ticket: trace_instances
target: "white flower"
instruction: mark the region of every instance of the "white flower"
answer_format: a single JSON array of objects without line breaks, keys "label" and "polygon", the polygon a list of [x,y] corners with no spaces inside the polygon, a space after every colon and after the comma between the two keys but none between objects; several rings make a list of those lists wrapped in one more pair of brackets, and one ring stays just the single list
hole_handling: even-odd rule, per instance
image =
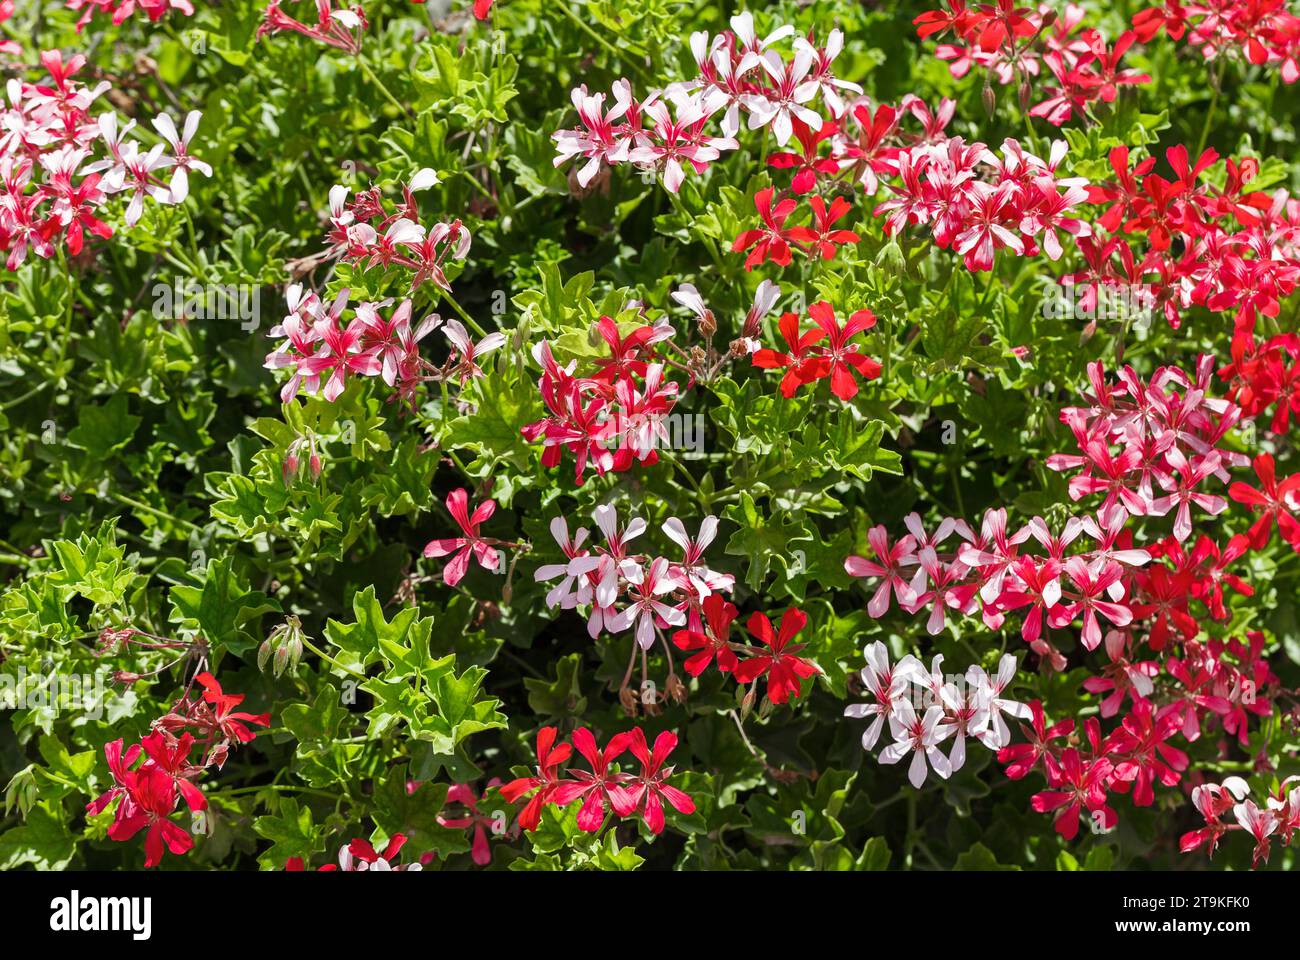
[{"label": "white flower", "polygon": [[990,678],[980,666],[972,665],[968,670],[966,676],[967,683],[981,692],[986,701],[989,714],[987,730],[980,734],[980,740],[990,749],[996,750],[1008,745],[1011,739],[1010,729],[1003,718],[1003,714],[1026,720],[1031,718],[1032,712],[1026,704],[1002,697],[1003,692],[1016,676],[1017,660],[1013,654],[1007,653],[1002,656],[996,677]]},{"label": "white flower", "polygon": [[919,664],[909,655],[903,658],[896,667],[891,667],[888,657],[888,650],[882,642],[877,641],[867,646],[865,653],[867,663],[860,672],[860,677],[867,693],[874,697],[877,702],[851,704],[844,709],[844,716],[854,718],[862,718],[870,716],[875,718],[863,733],[862,745],[865,750],[871,750],[875,747],[886,719],[893,715],[897,701],[906,693],[912,673]]},{"label": "white flower", "polygon": [[898,701],[894,715],[890,719],[891,732],[896,741],[881,752],[879,759],[882,764],[895,764],[911,753],[913,757],[908,775],[913,786],[920,789],[927,776],[927,762],[941,778],[946,779],[952,774],[952,768],[948,758],[936,746],[951,732],[951,728],[945,730],[941,722],[945,711],[939,706],[929,706],[923,718],[918,718],[911,703],[905,699]]}]

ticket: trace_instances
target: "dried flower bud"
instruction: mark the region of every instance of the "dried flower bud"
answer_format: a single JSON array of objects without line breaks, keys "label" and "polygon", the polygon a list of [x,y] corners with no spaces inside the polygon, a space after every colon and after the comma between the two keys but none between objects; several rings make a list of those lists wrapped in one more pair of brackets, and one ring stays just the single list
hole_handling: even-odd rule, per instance
[{"label": "dried flower bud", "polygon": [[136,632],[133,628],[128,627],[121,630],[114,630],[110,628],[106,628],[99,633],[98,644],[95,653],[96,657],[115,655],[125,645]]},{"label": "dried flower bud", "polygon": [[683,703],[687,700],[688,693],[687,689],[680,678],[675,673],[669,675],[665,683],[665,695],[675,703]]}]

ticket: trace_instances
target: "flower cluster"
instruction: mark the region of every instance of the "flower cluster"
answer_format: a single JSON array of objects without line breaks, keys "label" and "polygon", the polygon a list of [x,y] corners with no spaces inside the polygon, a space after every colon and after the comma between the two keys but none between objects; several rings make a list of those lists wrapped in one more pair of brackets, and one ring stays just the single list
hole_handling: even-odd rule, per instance
[{"label": "flower cluster", "polygon": [[[1112,383],[1099,363],[1091,364],[1085,405],[1063,409],[1081,453],[1048,457],[1047,467],[1075,471],[1068,490],[1074,500],[1101,495],[1095,515],[1068,518],[1058,533],[1037,517],[1015,532],[1008,530],[1005,510],[988,510],[978,534],[964,520],[947,518],[929,533],[916,513],[906,517],[907,535],[892,544],[883,525],[869,531],[873,560],[851,555],[844,563],[848,573],[878,581],[867,608],[872,617],[883,617],[893,597],[904,612],[930,611],[927,626],[932,635],[945,629],[947,609],[981,617],[989,630],[1001,630],[1008,612],[1024,610],[1020,634],[1049,669],[1064,670],[1067,662],[1050,633],[1081,622],[1079,639],[1086,651],[1104,650],[1108,662],[1082,686],[1100,699],[1099,715],[1082,722],[1083,738],[1076,737],[1074,718],[1049,725],[1039,702],[1031,704],[1021,745],[1003,737],[995,747],[1013,780],[1040,768],[1048,786],[1032,800],[1038,812],[1056,812],[1056,831],[1072,840],[1084,812],[1097,832],[1112,830],[1118,818],[1109,797],[1131,792],[1136,806],[1152,805],[1155,785],[1175,786],[1189,767],[1188,757],[1172,740],[1197,741],[1210,721],[1245,748],[1251,717],[1269,717],[1282,686],[1265,659],[1265,635],[1252,631],[1245,638],[1202,637],[1202,618],[1227,623],[1226,591],[1251,596],[1252,586],[1230,569],[1250,550],[1265,547],[1274,524],[1290,544],[1300,529],[1295,517],[1300,475],[1278,482],[1268,453],[1255,458],[1260,490],[1239,482],[1229,486],[1229,497],[1262,512],[1248,532],[1232,535],[1224,546],[1203,532],[1193,540],[1193,506],[1212,516],[1226,512],[1229,500],[1201,489],[1208,480],[1228,481],[1228,468],[1243,466],[1246,458],[1219,446],[1241,415],[1235,403],[1212,396],[1213,357],[1204,356],[1193,374],[1163,366],[1145,379],[1126,366]],[[910,659],[890,670],[883,647],[870,653],[863,681],[878,703],[853,715],[894,718],[892,703],[920,675]],[[904,718],[914,728],[910,742],[941,775],[942,709]],[[1172,531],[1135,544],[1134,526],[1173,513]],[[941,553],[944,542],[956,534],[958,548]],[[1100,722],[1113,717],[1119,724],[1105,734]],[[952,694],[943,703],[955,710]]]},{"label": "flower cluster", "polygon": [[[959,79],[977,67],[985,73],[984,100],[990,114],[997,99],[991,83],[1016,86],[1021,108],[1060,127],[1075,113],[1084,115],[1092,102],[1113,103],[1121,87],[1150,82],[1150,76],[1121,67],[1120,60],[1138,37],[1132,32],[1121,34],[1112,47],[1098,30],[1082,27],[1084,7],[1072,4],[1061,14],[1045,3],[1036,7],[1019,6],[1012,0],[976,4],[968,8],[964,0],[948,0],[945,8],[924,12],[914,19],[920,38],[942,37],[951,29],[957,42],[938,44],[935,56],[950,63],[950,73]],[[1040,77],[1044,63],[1056,84],[1046,89],[1046,98],[1029,108],[1035,81]]]},{"label": "flower cluster", "polygon": [[162,140],[146,150],[131,134],[135,121],[121,125],[112,111],[93,117],[89,110],[111,85],[105,81],[90,89],[74,78],[87,62],[79,53],[65,63],[59,50],[49,50],[40,56],[50,82],[41,84],[10,80],[7,105],[0,115],[0,252],[7,253],[7,269],[15,271],[31,251],[48,260],[61,244],[72,256],[81,252],[86,233],[107,239],[114,231],[101,217],[110,197],[123,196],[128,200],[123,220],[129,228],[141,218],[146,197],[165,205],[182,203],[188,195],[188,172],[211,174],[209,166],[189,153],[189,143],[197,130],[201,114],[191,111],[180,134],[171,119],[162,113],[151,122]]},{"label": "flower cluster", "polygon": [[886,216],[885,231],[894,236],[911,224],[928,224],[937,246],[962,254],[967,269],[978,271],[992,270],[996,251],[1006,249],[1019,256],[1036,256],[1040,250],[1053,260],[1058,260],[1064,251],[1058,230],[1077,239],[1091,235],[1090,225],[1078,217],[1075,208],[1088,200],[1087,183],[1076,177],[1059,177],[1057,171],[1068,150],[1065,141],[1053,141],[1047,160],[1026,151],[1016,139],[1005,139],[999,157],[983,143],[941,136],[899,150],[891,163],[897,168],[897,181],[887,182],[894,196],[877,205],[873,213]]},{"label": "flower cluster", "polygon": [[420,222],[420,212],[415,194],[440,183],[435,171],[424,167],[402,186],[402,202],[389,210],[379,189],[375,187],[359,192],[349,202],[347,186],[335,185],[329,192],[329,249],[322,255],[367,268],[379,267],[385,269],[395,266],[412,271],[410,290],[414,292],[429,281],[450,294],[451,288],[444,271],[451,261],[464,261],[471,247],[471,236],[467,227],[458,219],[448,222],[437,222],[427,230]]},{"label": "flower cluster", "polygon": [[877,317],[868,309],[856,310],[842,326],[835,317],[832,306],[823,300],[809,306],[809,314],[817,328],[801,334],[799,317],[792,313],[783,313],[778,326],[787,347],[786,353],[766,348],[755,351],[751,358],[754,366],[765,369],[786,369],[779,386],[782,396],[791,397],[803,386],[829,376],[831,393],[843,401],[850,401],[859,391],[858,376],[869,381],[881,375],[881,364],[860,351],[860,344],[849,341],[875,325]]},{"label": "flower cluster", "polygon": [[[266,369],[292,371],[281,390],[281,401],[287,403],[300,393],[319,394],[332,403],[343,393],[350,376],[380,376],[395,394],[409,403],[422,381],[446,376],[458,362],[454,356],[443,369],[436,368],[419,353],[419,342],[443,322],[435,313],[411,328],[412,301],[408,298],[391,310],[392,300],[356,304],[352,319],[344,325],[342,317],[349,307],[349,288],[343,288],[328,306],[314,292],[305,290],[300,284],[291,284],[285,293],[290,312],[267,335],[284,340],[264,358]],[[455,321],[448,321],[445,331],[453,344],[468,337]]]},{"label": "flower cluster", "polygon": [[[531,793],[531,797],[518,816],[518,823],[524,831],[536,830],[546,805],[565,806],[582,799],[577,818],[578,827],[588,833],[598,833],[611,810],[617,818],[639,816],[654,835],[662,834],[665,824],[664,802],[685,816],[694,813],[696,807],[691,797],[668,782],[675,769],[664,764],[679,743],[676,734],[668,730],[658,734],[651,749],[640,726],[614,736],[602,751],[590,729],[580,727],[572,734],[572,742],[557,742],[558,732],[555,727],[543,727],[538,732],[536,746],[538,765],[533,774],[513,780],[499,789],[502,798],[511,803]],[[589,770],[562,770],[576,748],[589,765]],[[640,765],[639,772],[624,771],[615,761],[629,750]]]},{"label": "flower cluster", "polygon": [[[1300,777],[1288,777],[1266,798],[1262,807],[1249,797],[1249,786],[1241,777],[1226,777],[1222,784],[1202,783],[1192,790],[1192,802],[1205,821],[1205,827],[1184,834],[1179,845],[1185,854],[1204,846],[1211,857],[1220,839],[1230,831],[1244,830],[1254,839],[1253,866],[1268,861],[1272,839],[1276,836],[1283,839],[1284,844],[1290,846],[1300,825],[1300,790],[1292,787],[1300,781]],[[1235,822],[1224,822],[1230,812]]]},{"label": "flower cluster", "polygon": [[[203,690],[201,696],[190,696],[188,687],[166,715],[155,721],[152,732],[128,748],[120,738],[105,745],[104,752],[115,785],[85,807],[90,815],[98,814],[117,801],[108,837],[115,841],[128,841],[145,828],[145,867],[157,866],[166,849],[179,856],[193,847],[192,836],[170,818],[181,801],[195,814],[207,810],[207,800],[194,781],[208,768],[221,769],[231,748],[253,740],[249,725],[269,726],[269,714],[256,715],[235,710],[244,699],[243,695],[226,694],[212,675],[204,670],[192,678]],[[189,756],[197,745],[200,755],[192,762]],[[138,632],[129,631],[132,641]]]},{"label": "flower cluster", "polygon": [[[555,132],[557,167],[574,158],[586,161],[574,174],[578,185],[587,189],[602,168],[625,162],[662,177],[665,188],[676,194],[689,168],[701,175],[726,150],[737,150],[742,113],[750,130],[770,129],[778,146],[787,144],[800,122],[804,129],[820,129],[823,117],[810,105],[818,98],[833,118],[845,113],[844,92],[861,94],[861,87],[833,76],[832,65],[843,44],[842,32],[832,29],[824,46],[816,46],[811,38],[795,37],[788,59],[774,47],[795,34],[792,26],[784,25],[759,38],[750,12],[731,17],[731,30],[715,36],[703,31],[692,34],[689,44],[699,72],[696,77],[668,85],[639,102],[627,80],[619,80],[612,88],[613,103],[607,110],[605,94],[589,94],[585,85],[571,91],[581,127]],[[719,137],[710,129],[711,119],[720,114]]]},{"label": "flower cluster", "polygon": [[1253,332],[1258,315],[1276,317],[1280,302],[1294,290],[1300,275],[1300,204],[1281,189],[1271,194],[1247,189],[1260,170],[1258,159],[1224,160],[1223,187],[1216,185],[1219,154],[1209,148],[1193,161],[1184,145],[1167,148],[1165,158],[1174,179],[1153,173],[1157,158],[1149,157],[1132,164],[1127,146],[1113,147],[1109,156],[1114,178],[1088,188],[1088,201],[1105,207],[1090,238],[1085,236],[1078,242],[1085,266],[1066,279],[1083,289],[1084,302],[1095,302],[1100,287],[1145,288],[1150,308],[1159,308],[1172,327],[1179,327],[1183,312],[1194,304],[1215,312],[1235,311],[1235,333]]},{"label": "flower cluster", "polygon": [[183,16],[193,16],[194,8],[188,0],[66,0],[65,5],[68,9],[82,12],[76,26],[78,33],[98,14],[109,16],[114,26],[119,25],[136,13],[145,15],[150,22],[156,22],[171,10],[179,11]]},{"label": "flower cluster", "polygon": [[1087,366],[1092,393],[1085,395],[1086,406],[1063,408],[1060,419],[1070,428],[1080,453],[1050,455],[1045,463],[1051,470],[1080,471],[1070,478],[1069,495],[1076,501],[1093,494],[1104,494],[1101,512],[1116,507],[1132,516],[1164,516],[1174,511],[1173,535],[1180,544],[1191,535],[1193,506],[1215,516],[1228,508],[1226,499],[1200,489],[1209,478],[1227,481],[1227,468],[1245,466],[1246,456],[1218,446],[1240,419],[1240,409],[1233,402],[1210,396],[1215,358],[1206,354],[1199,359],[1195,379],[1177,367],[1160,367],[1145,382],[1130,365],[1119,371],[1117,384],[1108,384],[1100,362]]},{"label": "flower cluster", "polygon": [[359,54],[364,33],[368,26],[364,10],[358,5],[334,9],[333,0],[316,0],[317,21],[315,25],[309,25],[292,17],[281,9],[282,0],[270,0],[264,12],[262,21],[258,26],[257,37],[271,36],[284,31],[294,32],[353,55]]},{"label": "flower cluster", "polygon": [[[1034,795],[1032,808],[1039,813],[1056,812],[1055,830],[1067,839],[1073,839],[1079,830],[1079,814],[1085,811],[1093,833],[1107,833],[1118,824],[1118,814],[1109,802],[1111,794],[1131,794],[1135,807],[1154,804],[1156,784],[1171,788],[1179,783],[1191,764],[1186,753],[1170,742],[1180,736],[1189,741],[1196,739],[1186,728],[1185,702],[1176,699],[1163,705],[1154,697],[1135,697],[1131,708],[1118,727],[1104,737],[1097,717],[1089,717],[1082,723],[1083,737],[1075,736],[1076,721],[1068,718],[1049,726],[1039,702],[1031,703],[1031,725],[1022,727],[1027,742],[1003,749],[998,756],[1010,778],[1019,780],[1040,767],[1048,788]],[[1183,836],[1184,853],[1208,842],[1212,851],[1220,835],[1229,828],[1218,819],[1228,810],[1219,803],[1225,798],[1215,785],[1202,785],[1192,789],[1193,804],[1206,816],[1207,829]],[[1267,832],[1255,835],[1267,857]],[[1181,677],[1175,666],[1181,662],[1171,661],[1171,673]],[[1203,700],[1219,699],[1208,693],[1197,694]],[[1245,821],[1254,819],[1253,814],[1241,822],[1246,829],[1254,831]]]},{"label": "flower cluster", "polygon": [[1232,339],[1232,362],[1220,369],[1218,376],[1227,383],[1227,397],[1241,407],[1243,419],[1253,419],[1265,413],[1269,407],[1276,405],[1270,425],[1274,433],[1285,433],[1289,428],[1291,413],[1300,417],[1300,337],[1295,334],[1281,334],[1261,343],[1250,332],[1241,332]]},{"label": "flower cluster", "polygon": [[694,538],[678,518],[669,518],[661,529],[683,551],[680,560],[632,553],[631,543],[648,530],[645,520],[636,516],[621,528],[614,506],[600,505],[592,516],[605,542],[586,546],[589,530],[580,526],[571,538],[567,522],[562,516],[551,520],[550,530],[566,560],[563,564],[543,564],[534,574],[538,582],[560,581],[545,596],[548,608],[572,609],[589,606],[588,633],[594,638],[604,632],[619,633],[634,626],[637,643],[642,650],[651,648],[658,630],[686,624],[689,618],[693,629],[699,626],[703,602],[716,592],[731,592],[735,577],[709,569],[704,555],[716,536],[718,519],[706,516]]},{"label": "flower cluster", "polygon": [[[995,752],[1010,744],[1010,733],[1004,715],[1029,719],[1029,708],[1003,695],[1016,676],[1016,658],[1010,654],[1002,655],[996,676],[990,677],[979,664],[972,665],[963,673],[945,675],[942,669],[943,655],[935,655],[929,670],[910,653],[891,666],[888,649],[878,640],[865,648],[866,665],[860,673],[861,684],[874,702],[850,704],[843,712],[848,718],[873,718],[862,737],[863,750],[874,750],[886,721],[894,741],[880,751],[879,762],[891,765],[911,756],[908,778],[914,787],[921,788],[931,767],[941,779],[946,779],[965,765],[967,737],[973,738]],[[950,738],[954,741],[946,756],[938,746]]]},{"label": "flower cluster", "polygon": [[[343,315],[349,308],[350,288],[342,288],[328,306],[315,293],[292,283],[285,292],[290,313],[267,334],[285,340],[265,357],[264,367],[275,370],[286,369],[293,373],[281,390],[281,401],[286,403],[300,393],[319,395],[331,403],[344,392],[349,376],[378,377],[391,389],[389,401],[399,401],[412,410],[420,386],[427,382],[455,382],[462,388],[470,381],[484,376],[479,360],[505,343],[505,335],[497,331],[474,341],[460,321],[431,314],[412,327],[412,300],[408,297],[394,308],[392,299],[360,302],[352,310],[353,318],[344,325]],[[441,366],[420,355],[420,341],[440,327],[451,349]],[[287,483],[298,469],[297,442],[284,463]],[[320,474],[314,439],[304,437],[298,442],[311,445],[313,478]]]},{"label": "flower cluster", "polygon": [[1144,44],[1162,31],[1170,37],[1198,48],[1206,61],[1223,61],[1228,58],[1238,59],[1254,66],[1279,67],[1280,76],[1285,83],[1293,83],[1300,75],[1297,57],[1300,52],[1300,19],[1283,3],[1273,0],[1219,0],[1203,3],[1184,4],[1181,0],[1166,0],[1161,4],[1141,11],[1133,16],[1132,28]]},{"label": "flower cluster", "polygon": [[549,416],[520,428],[528,443],[543,442],[542,466],[549,468],[557,466],[566,450],[575,456],[575,482],[581,485],[589,465],[599,476],[631,469],[634,464],[652,465],[658,462],[658,448],[669,441],[666,420],[676,404],[680,385],[665,376],[665,361],[656,354],[656,345],[672,340],[675,330],[665,321],[621,329],[614,319],[604,315],[595,325],[595,331],[609,348],[609,356],[593,360],[587,376],[577,376],[578,360],[560,366],[548,341],[542,340],[531,351],[543,370],[538,387]]}]

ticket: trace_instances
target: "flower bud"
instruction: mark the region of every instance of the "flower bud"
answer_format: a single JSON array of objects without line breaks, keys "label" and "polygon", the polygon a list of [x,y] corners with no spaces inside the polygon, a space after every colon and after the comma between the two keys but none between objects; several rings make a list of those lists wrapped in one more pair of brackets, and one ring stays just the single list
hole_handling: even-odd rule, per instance
[{"label": "flower bud", "polygon": [[296,452],[290,451],[285,458],[282,467],[282,475],[285,486],[291,486],[298,472],[300,464],[299,458]]},{"label": "flower bud", "polygon": [[990,118],[994,115],[996,108],[996,94],[990,82],[986,81],[982,93],[982,99],[984,108],[987,114]]},{"label": "flower bud", "polygon": [[304,636],[299,618],[291,615],[281,624],[274,628],[259,647],[258,656],[258,667],[262,672],[266,671],[268,662],[272,664],[274,676],[278,678],[288,669],[296,668],[302,654],[304,643]]},{"label": "flower bud", "polygon": [[311,479],[313,483],[319,480],[322,470],[322,460],[318,453],[314,451],[310,454],[309,463],[309,467]]},{"label": "flower bud", "polygon": [[875,264],[891,276],[900,276],[905,272],[906,262],[902,250],[896,240],[892,238],[882,246],[875,259]]},{"label": "flower bud", "polygon": [[751,684],[747,689],[741,703],[741,708],[740,717],[742,722],[746,719],[751,712],[755,701],[756,684]]}]

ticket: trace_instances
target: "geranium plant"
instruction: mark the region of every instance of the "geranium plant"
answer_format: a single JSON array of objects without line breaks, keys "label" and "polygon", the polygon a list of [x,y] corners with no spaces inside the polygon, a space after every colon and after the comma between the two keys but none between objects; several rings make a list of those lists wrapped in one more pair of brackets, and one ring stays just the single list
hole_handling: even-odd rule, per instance
[{"label": "geranium plant", "polygon": [[0,0],[0,253],[0,867],[425,873],[446,870],[1291,869],[1300,821],[1300,196],[1296,196],[1300,17],[1283,3],[778,2],[738,10],[714,3],[339,0]]}]

